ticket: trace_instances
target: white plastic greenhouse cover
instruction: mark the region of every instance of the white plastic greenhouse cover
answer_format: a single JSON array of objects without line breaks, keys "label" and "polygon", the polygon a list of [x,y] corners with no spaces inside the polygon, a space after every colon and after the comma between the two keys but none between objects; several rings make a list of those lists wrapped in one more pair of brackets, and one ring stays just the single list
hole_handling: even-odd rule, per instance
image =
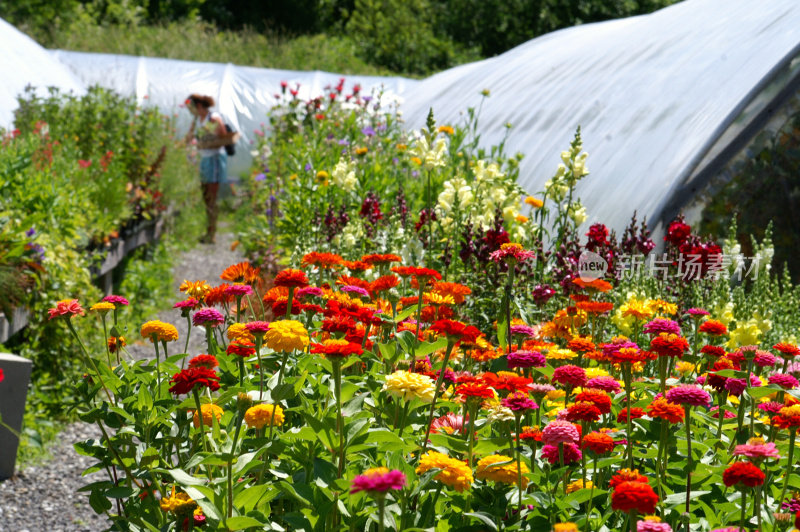
[{"label": "white plastic greenhouse cover", "polygon": [[652,222],[669,221],[702,186],[716,160],[720,165],[729,149],[744,142],[786,96],[798,91],[798,54],[800,50],[800,0],[687,0],[652,14],[571,28],[537,38],[495,58],[454,68],[425,79],[407,99],[404,108],[406,121],[415,128],[423,125],[429,108],[433,106],[438,124],[458,122],[465,108],[479,106],[482,88],[492,92],[483,104],[479,125],[482,145],[497,144],[506,134],[505,123],[512,123],[507,152],[524,152],[519,182],[530,194],[541,190],[560,162],[560,152],[567,148],[577,126],[581,125],[590,174],[577,188],[590,217],[587,224],[597,220],[621,231],[636,208]]},{"label": "white plastic greenhouse cover", "polygon": [[286,81],[292,88],[299,84],[298,98],[307,99],[323,94],[325,86],[335,86],[343,76],[346,80],[346,92],[356,84],[361,84],[363,94],[383,88],[386,104],[419,81],[398,77],[347,76],[319,71],[302,72],[238,66],[231,64],[209,63],[119,55],[61,51],[52,51],[53,57],[69,67],[87,86],[98,85],[112,89],[121,94],[135,96],[139,103],[158,106],[164,112],[177,114],[177,127],[182,131],[188,130],[191,116],[181,106],[189,94],[198,93],[212,96],[218,104],[213,110],[219,111],[230,125],[242,134],[235,156],[229,160],[229,175],[236,175],[247,170],[252,160],[249,147],[256,129],[263,131],[269,110],[276,101],[275,95],[281,92],[281,82]]},{"label": "white plastic greenhouse cover", "polygon": [[44,97],[49,86],[57,87],[63,92],[71,91],[81,95],[84,91],[83,85],[66,67],[50,56],[46,50],[29,37],[4,20],[0,19],[0,80],[0,128],[10,129],[14,120],[13,112],[18,106],[17,97],[24,92],[25,86],[30,85],[36,88],[37,94]]}]

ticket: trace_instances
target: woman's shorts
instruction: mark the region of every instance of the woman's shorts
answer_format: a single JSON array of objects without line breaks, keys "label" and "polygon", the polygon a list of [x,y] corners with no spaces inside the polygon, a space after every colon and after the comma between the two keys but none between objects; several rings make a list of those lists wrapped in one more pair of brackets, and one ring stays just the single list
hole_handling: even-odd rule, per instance
[{"label": "woman's shorts", "polygon": [[222,153],[202,158],[200,164],[201,183],[207,184],[212,183],[225,183],[227,174],[227,154]]}]

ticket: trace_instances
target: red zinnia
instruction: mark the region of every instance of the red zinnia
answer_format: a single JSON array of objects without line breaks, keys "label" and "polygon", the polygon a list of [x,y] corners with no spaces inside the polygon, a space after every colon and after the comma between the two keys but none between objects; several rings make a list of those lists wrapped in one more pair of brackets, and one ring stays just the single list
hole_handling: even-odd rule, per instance
[{"label": "red zinnia", "polygon": [[336,340],[332,339],[321,343],[313,343],[311,349],[311,353],[318,354],[323,354],[326,358],[333,359],[343,359],[351,355],[361,355],[363,350],[360,344],[355,343],[344,340]]},{"label": "red zinnia", "polygon": [[750,462],[733,462],[723,473],[723,482],[728,487],[735,486],[739,488],[746,486],[751,488],[762,485],[765,480],[765,474],[756,466]]},{"label": "red zinnia", "polygon": [[644,482],[627,481],[621,483],[616,486],[612,494],[612,509],[624,512],[636,511],[641,514],[645,515],[654,513],[659,498],[650,485]]},{"label": "red zinnia", "polygon": [[274,286],[281,286],[289,288],[301,288],[309,285],[309,281],[306,275],[303,271],[295,269],[287,269],[278,273],[275,277],[273,282]]},{"label": "red zinnia", "polygon": [[402,262],[402,258],[400,256],[392,254],[371,254],[369,255],[365,255],[361,257],[361,261],[371,264],[387,264],[393,262]]},{"label": "red zinnia", "polygon": [[429,329],[430,330],[447,336],[449,341],[458,341],[475,342],[482,333],[476,327],[468,325],[458,321],[446,319],[442,319],[435,322]]},{"label": "red zinnia", "polygon": [[717,336],[727,334],[728,331],[726,326],[721,322],[714,320],[709,319],[702,323],[699,328],[699,332],[705,333],[710,335]]},{"label": "red zinnia", "polygon": [[229,355],[236,355],[244,357],[248,357],[255,354],[255,345],[251,342],[244,339],[240,339],[228,345],[226,352]]},{"label": "red zinnia", "polygon": [[582,386],[586,383],[587,379],[585,369],[574,365],[566,365],[555,368],[551,381],[554,383],[560,383],[574,388]]},{"label": "red zinnia", "polygon": [[660,333],[651,340],[650,346],[652,350],[662,356],[677,357],[681,358],[685,352],[689,349],[689,343],[685,338],[674,334],[666,333]]},{"label": "red zinnia", "polygon": [[568,407],[565,419],[571,422],[586,421],[591,422],[599,420],[601,416],[601,412],[593,403],[587,402],[577,402]]},{"label": "red zinnia", "polygon": [[716,357],[720,357],[725,356],[726,352],[724,348],[720,346],[706,345],[701,348],[701,352],[710,356]]},{"label": "red zinnia", "polygon": [[774,349],[781,353],[784,358],[788,358],[793,357],[800,355],[800,348],[794,344],[784,343],[778,343],[773,346]]},{"label": "red zinnia", "polygon": [[575,400],[577,402],[589,402],[595,405],[599,409],[602,414],[607,414],[611,411],[612,401],[608,394],[601,390],[595,389],[587,389],[576,395]]},{"label": "red zinnia", "polygon": [[473,397],[478,398],[489,399],[494,397],[494,394],[491,388],[483,384],[477,383],[466,383],[460,385],[455,389],[455,393],[463,397],[468,398]]},{"label": "red zinnia", "polygon": [[[632,407],[630,413],[630,417],[632,420],[644,417],[645,413],[643,409],[638,407]],[[619,413],[617,417],[617,422],[620,423],[627,422],[628,416],[628,408],[623,408]]]},{"label": "red zinnia", "polygon": [[301,267],[306,267],[312,265],[321,268],[335,268],[342,265],[344,259],[340,256],[336,254],[329,253],[311,252],[304,256],[301,263]]},{"label": "red zinnia", "polygon": [[218,362],[216,358],[212,355],[208,354],[202,354],[192,358],[189,362],[189,368],[202,367],[208,368],[213,370],[214,367],[218,366]]},{"label": "red zinnia", "polygon": [[79,303],[77,299],[73,299],[58,301],[56,307],[48,309],[49,315],[48,319],[51,319],[64,316],[69,319],[75,315],[85,315],[85,312]]},{"label": "red zinnia", "polygon": [[197,387],[199,388],[206,387],[213,391],[219,390],[219,378],[214,370],[204,367],[186,368],[174,375],[170,381],[174,385],[168,390],[175,395],[187,394]]},{"label": "red zinnia", "polygon": [[387,291],[394,287],[398,286],[400,282],[399,278],[394,275],[385,275],[373,281],[369,284],[367,289],[372,292],[378,293]]},{"label": "red zinnia", "polygon": [[617,471],[612,477],[609,482],[609,486],[612,490],[618,485],[624,482],[638,482],[647,483],[649,479],[639,473],[638,469],[632,469],[624,468]]}]

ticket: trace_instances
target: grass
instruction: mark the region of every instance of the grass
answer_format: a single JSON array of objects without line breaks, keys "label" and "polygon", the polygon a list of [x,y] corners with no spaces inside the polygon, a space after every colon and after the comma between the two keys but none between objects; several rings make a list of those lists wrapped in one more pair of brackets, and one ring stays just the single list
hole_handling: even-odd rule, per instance
[{"label": "grass", "polygon": [[23,30],[45,47],[78,51],[148,56],[197,61],[229,63],[258,67],[292,70],[321,70],[346,74],[377,75],[393,75],[387,70],[369,64],[358,56],[358,45],[352,39],[321,34],[291,38],[275,34],[266,36],[252,30],[224,31],[207,22],[187,20],[156,25],[99,25],[81,22],[52,26],[47,33],[33,31],[23,26]]}]

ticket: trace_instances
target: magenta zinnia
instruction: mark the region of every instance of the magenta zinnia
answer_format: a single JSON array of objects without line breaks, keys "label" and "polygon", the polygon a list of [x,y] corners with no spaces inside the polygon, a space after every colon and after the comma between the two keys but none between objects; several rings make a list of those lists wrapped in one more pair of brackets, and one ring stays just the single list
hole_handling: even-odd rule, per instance
[{"label": "magenta zinnia", "polygon": [[390,490],[400,490],[404,488],[406,484],[406,479],[405,474],[398,470],[390,470],[384,467],[379,467],[366,470],[363,475],[358,475],[352,480],[350,492],[352,494],[365,491],[372,495],[383,495]]},{"label": "magenta zinnia", "polygon": [[207,307],[196,311],[192,318],[192,322],[194,326],[202,326],[215,327],[224,322],[224,318],[222,314],[214,308]]}]

